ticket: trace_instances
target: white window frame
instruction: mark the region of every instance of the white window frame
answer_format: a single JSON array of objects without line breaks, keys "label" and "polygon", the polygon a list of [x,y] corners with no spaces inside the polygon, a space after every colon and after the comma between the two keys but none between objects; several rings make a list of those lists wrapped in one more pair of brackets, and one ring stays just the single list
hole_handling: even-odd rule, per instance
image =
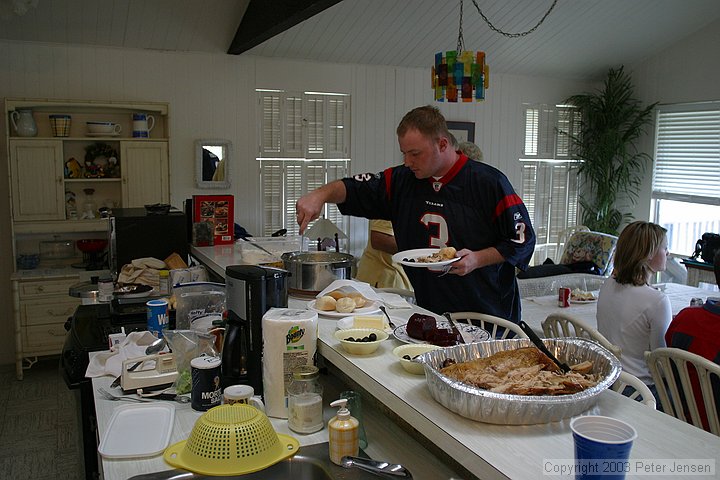
[{"label": "white window frame", "polygon": [[522,164],[522,197],[527,208],[537,237],[533,263],[541,263],[547,258],[552,258],[558,262],[564,246],[559,243],[563,232],[576,225],[579,217],[578,186],[578,169],[580,161],[573,153],[571,138],[580,134],[581,120],[579,109],[566,105],[524,104],[525,127],[522,154],[519,160]]},{"label": "white window frame", "polygon": [[[668,229],[669,249],[675,254],[686,256],[692,252],[694,242],[705,232],[717,232],[720,227],[720,219],[713,215],[720,203],[720,101],[661,105],[656,108],[654,154],[652,186],[652,220]],[[701,220],[666,223],[667,217],[660,218],[664,203],[670,208],[684,208],[672,202],[680,202],[687,206],[688,211],[706,211]]]},{"label": "white window frame", "polygon": [[[295,215],[295,202],[303,195],[331,181],[349,176],[350,169],[350,98],[349,94],[313,92],[293,92],[259,89],[257,93],[258,99],[259,136],[256,160],[260,161],[261,201],[263,215],[262,222],[263,235],[268,235],[282,228],[286,228],[289,234],[297,234],[299,229]],[[349,237],[349,219],[341,215],[335,204],[327,204],[322,216],[332,222]]]}]

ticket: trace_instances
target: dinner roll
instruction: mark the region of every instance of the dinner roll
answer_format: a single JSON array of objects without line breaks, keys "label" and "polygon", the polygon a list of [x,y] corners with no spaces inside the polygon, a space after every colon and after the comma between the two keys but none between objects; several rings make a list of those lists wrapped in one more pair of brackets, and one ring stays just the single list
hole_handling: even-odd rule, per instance
[{"label": "dinner roll", "polygon": [[355,308],[355,302],[352,298],[344,297],[336,301],[335,308],[337,312],[342,313],[351,313]]},{"label": "dinner roll", "polygon": [[329,293],[327,294],[330,296],[336,300],[337,300],[346,296],[346,294],[338,290],[336,290]]},{"label": "dinner roll", "polygon": [[457,250],[453,247],[445,247],[440,249],[439,254],[445,259],[450,259],[455,258]]},{"label": "dinner roll", "polygon": [[334,297],[328,296],[323,296],[318,299],[317,300],[315,305],[318,310],[327,311],[332,311],[336,309],[336,301]]}]

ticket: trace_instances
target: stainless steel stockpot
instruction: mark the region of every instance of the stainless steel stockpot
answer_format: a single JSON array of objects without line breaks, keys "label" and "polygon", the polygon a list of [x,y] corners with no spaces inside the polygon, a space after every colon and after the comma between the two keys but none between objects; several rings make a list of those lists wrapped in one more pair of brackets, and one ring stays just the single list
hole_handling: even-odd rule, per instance
[{"label": "stainless steel stockpot", "polygon": [[290,272],[288,283],[289,292],[302,295],[316,295],[334,281],[340,279],[350,279],[354,257],[350,254],[338,252],[316,251],[318,252],[289,252],[282,255],[284,269]]}]

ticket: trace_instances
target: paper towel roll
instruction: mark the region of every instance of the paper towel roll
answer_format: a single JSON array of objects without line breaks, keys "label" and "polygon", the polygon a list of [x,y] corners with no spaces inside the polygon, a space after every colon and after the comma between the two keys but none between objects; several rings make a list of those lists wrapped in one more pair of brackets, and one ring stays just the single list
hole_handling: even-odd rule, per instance
[{"label": "paper towel roll", "polygon": [[318,322],[318,314],[310,310],[302,310],[283,308],[272,308],[262,317],[263,355],[263,392],[267,416],[278,418],[287,418],[287,387],[292,377],[292,373],[295,368],[305,365],[312,365],[317,346]]}]

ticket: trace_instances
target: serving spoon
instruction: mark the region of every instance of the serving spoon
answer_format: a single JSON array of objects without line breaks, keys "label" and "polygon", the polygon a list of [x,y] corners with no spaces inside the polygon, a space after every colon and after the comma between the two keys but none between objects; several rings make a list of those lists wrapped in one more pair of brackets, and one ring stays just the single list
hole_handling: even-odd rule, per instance
[{"label": "serving spoon", "polygon": [[535,345],[539,349],[546,355],[561,369],[564,374],[570,371],[570,367],[566,364],[558,360],[549,350],[542,341],[533,330],[533,329],[522,320],[518,323],[520,327],[523,331]]}]

